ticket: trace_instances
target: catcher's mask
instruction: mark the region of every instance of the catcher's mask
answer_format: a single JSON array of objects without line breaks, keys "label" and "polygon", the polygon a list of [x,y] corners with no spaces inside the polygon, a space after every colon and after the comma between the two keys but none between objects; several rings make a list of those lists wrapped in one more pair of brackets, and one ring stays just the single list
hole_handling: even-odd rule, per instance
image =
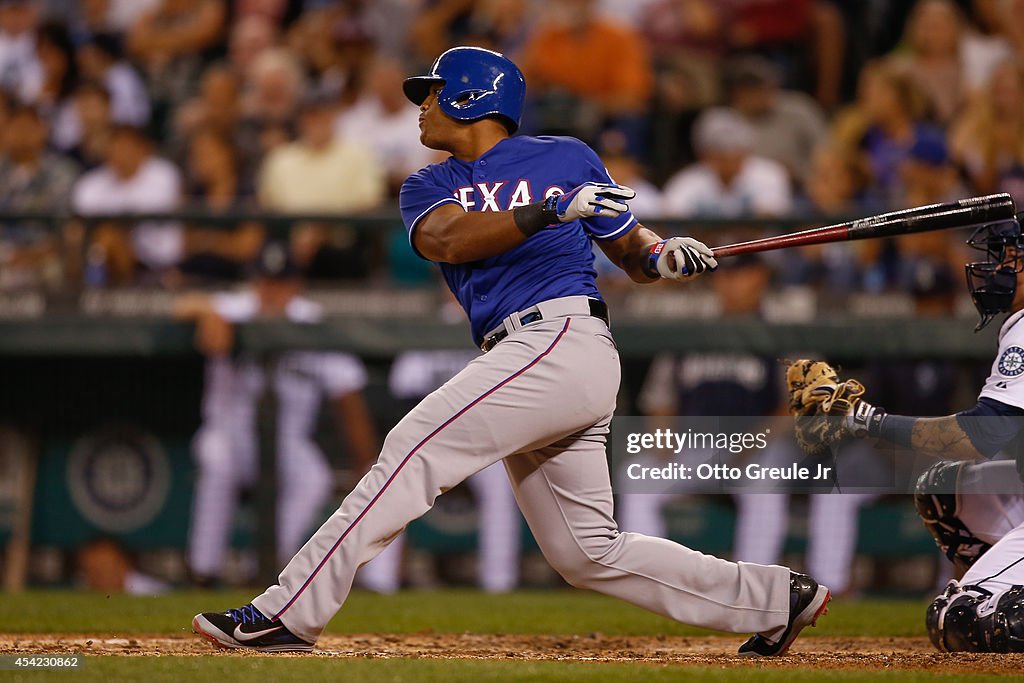
[{"label": "catcher's mask", "polygon": [[980,331],[998,314],[1011,310],[1017,286],[1017,275],[1024,270],[1024,247],[1019,220],[1022,214],[1014,219],[978,227],[967,241],[968,245],[986,253],[986,260],[966,264],[965,268],[968,288],[974,304],[980,315],[980,320],[974,331]]}]

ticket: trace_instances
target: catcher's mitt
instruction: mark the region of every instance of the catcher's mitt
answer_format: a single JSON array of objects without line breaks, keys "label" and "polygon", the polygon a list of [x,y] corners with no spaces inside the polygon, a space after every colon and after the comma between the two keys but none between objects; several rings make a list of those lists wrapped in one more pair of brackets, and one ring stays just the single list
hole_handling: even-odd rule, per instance
[{"label": "catcher's mitt", "polygon": [[798,444],[803,451],[812,456],[822,455],[830,450],[831,446],[848,434],[843,423],[846,416],[850,414],[865,391],[865,387],[857,380],[840,381],[836,371],[826,361],[798,360],[789,364],[786,374],[790,413],[795,417],[795,431]]}]

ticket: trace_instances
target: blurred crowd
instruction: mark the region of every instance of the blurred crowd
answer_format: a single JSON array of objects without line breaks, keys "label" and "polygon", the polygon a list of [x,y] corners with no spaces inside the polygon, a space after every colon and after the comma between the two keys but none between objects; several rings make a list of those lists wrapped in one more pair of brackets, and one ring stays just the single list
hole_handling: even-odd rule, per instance
[{"label": "blurred crowd", "polygon": [[[408,174],[438,157],[418,142],[417,111],[402,95],[400,82],[407,74],[423,72],[440,52],[455,44],[481,44],[507,53],[523,67],[529,87],[523,133],[575,135],[598,149],[616,180],[639,190],[634,207],[641,219],[723,219],[849,216],[1005,190],[1024,202],[1024,0],[512,0],[0,0],[0,212],[23,215],[0,225],[0,288],[151,283],[173,287],[185,282],[240,278],[264,242],[267,226],[247,221],[218,228],[186,221],[155,220],[137,224],[98,219],[123,212],[164,213],[188,207],[212,212],[393,213],[398,187]],[[773,264],[781,281],[880,291],[922,279],[916,263],[926,262],[929,278],[940,283],[964,260],[950,238],[812,251]],[[293,256],[309,278],[330,280],[361,279],[409,257],[383,236],[342,224],[308,221],[292,225]],[[54,227],[25,214],[58,211],[97,219]]]}]

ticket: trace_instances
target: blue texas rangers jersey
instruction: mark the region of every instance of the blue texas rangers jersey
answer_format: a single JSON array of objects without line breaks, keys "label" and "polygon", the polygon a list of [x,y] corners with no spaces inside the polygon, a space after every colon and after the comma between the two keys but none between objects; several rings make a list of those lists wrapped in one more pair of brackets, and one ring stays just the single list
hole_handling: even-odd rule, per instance
[{"label": "blue texas rangers jersey", "polygon": [[[400,208],[411,241],[418,223],[431,211],[446,203],[460,204],[466,211],[502,211],[543,200],[553,194],[566,192],[586,182],[612,182],[599,158],[588,146],[573,137],[516,137],[502,140],[472,163],[451,158],[441,163],[431,165],[408,177],[400,191]],[[577,295],[601,298],[596,286],[591,239],[613,240],[629,232],[637,223],[630,212],[614,218],[590,218],[550,227],[537,233],[518,246],[495,257],[464,264],[439,264],[446,282],[468,314],[476,344],[509,314],[549,299]]]}]

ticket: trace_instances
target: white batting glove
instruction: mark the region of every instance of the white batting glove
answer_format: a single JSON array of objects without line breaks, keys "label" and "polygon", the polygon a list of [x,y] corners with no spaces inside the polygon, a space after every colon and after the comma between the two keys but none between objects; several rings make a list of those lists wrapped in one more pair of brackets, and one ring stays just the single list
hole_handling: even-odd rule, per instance
[{"label": "white batting glove", "polygon": [[688,237],[673,237],[657,243],[651,247],[644,271],[649,277],[659,277],[672,280],[681,280],[698,275],[706,270],[715,271],[719,265],[711,249],[698,240]]},{"label": "white batting glove", "polygon": [[614,218],[628,211],[629,207],[625,202],[634,198],[637,194],[631,188],[614,184],[587,182],[562,195],[555,195],[548,200],[560,223],[567,223],[581,218],[596,217],[607,217]]}]

